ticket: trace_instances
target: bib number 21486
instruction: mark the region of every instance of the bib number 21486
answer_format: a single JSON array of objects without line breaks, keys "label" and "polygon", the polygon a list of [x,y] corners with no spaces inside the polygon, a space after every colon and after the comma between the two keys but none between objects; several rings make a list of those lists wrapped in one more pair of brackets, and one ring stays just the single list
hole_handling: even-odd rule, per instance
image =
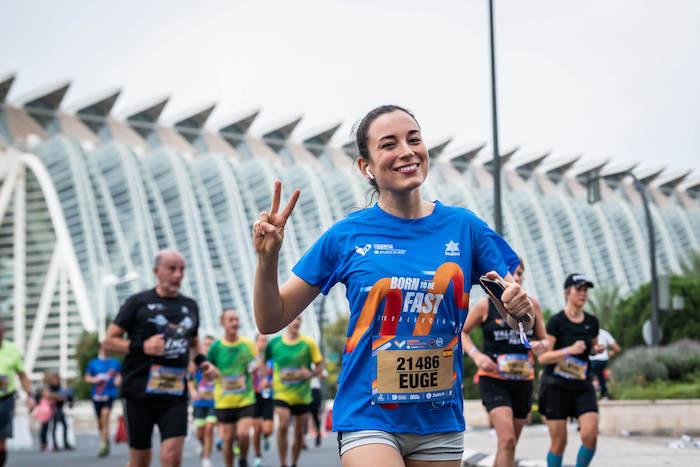
[{"label": "bib number 21486", "polygon": [[435,401],[451,398],[454,393],[453,368],[454,349],[446,345],[450,338],[420,337],[401,338],[395,337],[372,352],[376,371],[376,378],[373,387],[373,401],[377,403],[409,403]]}]

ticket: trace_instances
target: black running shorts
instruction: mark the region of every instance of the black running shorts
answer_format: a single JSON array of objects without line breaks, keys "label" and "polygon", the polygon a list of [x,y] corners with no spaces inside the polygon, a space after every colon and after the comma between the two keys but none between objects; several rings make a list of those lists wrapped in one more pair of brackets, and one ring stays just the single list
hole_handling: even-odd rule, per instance
[{"label": "black running shorts", "polygon": [[479,376],[479,388],[483,404],[488,412],[498,407],[511,407],[514,419],[525,419],[530,411],[532,404],[532,399],[533,385],[532,381],[512,380],[504,380],[483,376]]},{"label": "black running shorts", "polygon": [[151,439],[154,426],[158,426],[162,441],[169,438],[187,435],[188,409],[188,401],[184,398],[174,398],[160,399],[153,397],[148,397],[141,399],[125,399],[124,403],[129,443],[130,448],[143,450],[151,448]]}]

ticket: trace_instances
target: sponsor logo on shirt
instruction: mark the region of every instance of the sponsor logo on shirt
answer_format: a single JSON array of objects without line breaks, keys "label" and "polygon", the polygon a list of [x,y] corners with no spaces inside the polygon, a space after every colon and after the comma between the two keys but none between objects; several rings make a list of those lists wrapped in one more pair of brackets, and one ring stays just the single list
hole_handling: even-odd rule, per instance
[{"label": "sponsor logo on shirt", "polygon": [[360,254],[361,256],[365,256],[366,253],[371,250],[372,246],[373,245],[367,244],[363,247],[357,246],[355,248],[356,253]]},{"label": "sponsor logo on shirt", "polygon": [[148,320],[155,325],[160,333],[164,334],[165,338],[164,353],[163,358],[177,358],[189,351],[189,342],[186,336],[187,332],[194,327],[194,321],[188,316],[185,317],[177,324],[169,322],[165,316],[159,314]]},{"label": "sponsor logo on shirt", "polygon": [[375,255],[405,255],[408,251],[405,249],[395,247],[393,244],[373,244],[374,252]]},{"label": "sponsor logo on shirt", "polygon": [[446,244],[445,243],[446,248],[444,254],[447,256],[460,256],[459,242],[455,242],[451,240]]},{"label": "sponsor logo on shirt", "polygon": [[163,304],[159,303],[155,303],[153,304],[147,304],[147,308],[151,311],[159,311],[164,309],[165,308]]}]

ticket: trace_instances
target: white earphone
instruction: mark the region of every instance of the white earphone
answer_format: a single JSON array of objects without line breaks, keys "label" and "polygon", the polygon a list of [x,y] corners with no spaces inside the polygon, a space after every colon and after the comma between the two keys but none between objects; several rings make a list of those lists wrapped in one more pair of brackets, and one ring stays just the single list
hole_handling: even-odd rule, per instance
[{"label": "white earphone", "polygon": [[375,178],[371,171],[370,170],[368,166],[366,169],[366,171],[367,175],[370,180],[374,180]]}]

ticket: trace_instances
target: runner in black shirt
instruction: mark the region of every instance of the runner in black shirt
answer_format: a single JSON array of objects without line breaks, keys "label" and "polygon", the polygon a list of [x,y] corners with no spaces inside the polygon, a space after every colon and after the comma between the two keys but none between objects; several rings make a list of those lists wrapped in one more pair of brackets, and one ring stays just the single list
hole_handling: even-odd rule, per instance
[{"label": "runner in black shirt", "polygon": [[579,423],[582,445],[578,453],[576,467],[584,467],[588,466],[595,452],[598,432],[598,420],[596,394],[591,379],[589,356],[600,351],[597,341],[599,326],[597,318],[583,311],[587,298],[587,291],[594,285],[581,274],[572,274],[567,277],[564,285],[566,301],[566,306],[564,310],[552,316],[547,323],[547,332],[552,350],[546,352],[539,357],[539,361],[545,365],[539,400],[540,412],[545,416],[551,439],[551,445],[547,457],[548,467],[560,467],[567,440],[566,423],[568,417],[576,417]]},{"label": "runner in black shirt", "polygon": [[[494,466],[499,467],[515,466],[515,449],[532,404],[532,399],[534,372],[534,359],[529,350],[521,343],[519,333],[513,329],[504,321],[496,308],[488,298],[484,298],[475,304],[469,311],[462,333],[462,341],[464,352],[468,354],[478,367],[478,382],[483,404],[488,412],[491,423],[496,430],[498,445]],[[535,320],[534,327],[526,333],[532,347],[532,353],[539,355],[547,349],[547,343],[544,322],[539,302],[531,296]],[[469,333],[479,325],[483,332],[483,353],[472,343]],[[525,267],[523,261],[520,257],[520,264],[513,274],[513,278],[518,284],[522,283]]]},{"label": "runner in black shirt", "polygon": [[[196,353],[199,312],[197,304],[194,300],[179,294],[182,279],[184,275],[185,263],[183,256],[176,250],[162,250],[156,257],[154,268],[158,283],[154,289],[143,291],[128,298],[107,331],[105,346],[108,350],[126,354],[122,370],[122,390],[125,400],[125,409],[130,450],[129,467],[147,467],[151,462],[151,437],[154,425],[158,425],[161,436],[160,460],[162,466],[179,467],[181,463],[183,443],[187,430],[187,407],[186,372],[192,354]],[[211,376],[212,367],[198,355],[196,359],[206,376]],[[123,337],[126,332],[128,339]]]}]

